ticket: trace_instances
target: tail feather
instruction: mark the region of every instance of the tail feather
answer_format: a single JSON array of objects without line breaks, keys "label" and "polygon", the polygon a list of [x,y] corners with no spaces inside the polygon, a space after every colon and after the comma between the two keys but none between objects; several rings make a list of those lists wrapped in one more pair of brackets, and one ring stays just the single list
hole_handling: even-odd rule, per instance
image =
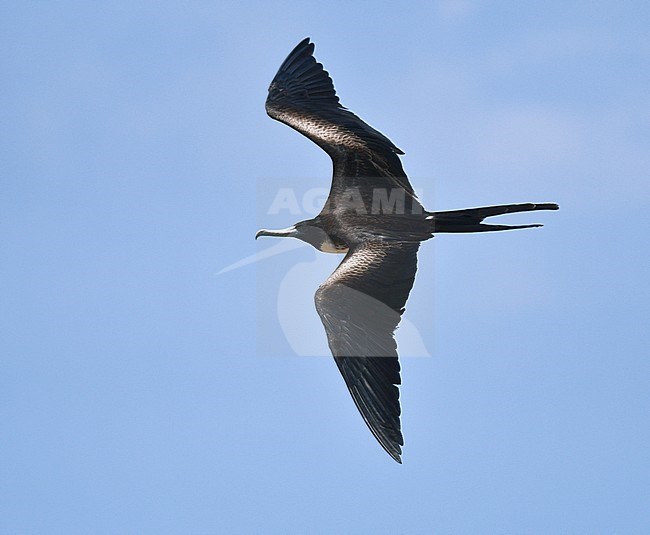
[{"label": "tail feather", "polygon": [[540,224],[514,225],[503,225],[483,224],[482,222],[485,218],[504,214],[543,210],[558,210],[559,206],[554,203],[526,203],[522,204],[501,205],[450,211],[432,212],[431,217],[433,224],[433,233],[459,233],[474,232],[495,231],[539,227],[544,226]]}]

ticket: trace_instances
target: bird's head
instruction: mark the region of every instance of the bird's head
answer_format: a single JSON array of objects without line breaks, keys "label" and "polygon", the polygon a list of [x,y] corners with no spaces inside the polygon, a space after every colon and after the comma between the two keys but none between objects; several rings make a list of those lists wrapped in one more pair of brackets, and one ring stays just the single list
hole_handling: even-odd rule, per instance
[{"label": "bird's head", "polygon": [[256,234],[255,239],[262,236],[281,237],[292,237],[297,238],[313,246],[318,249],[321,249],[323,243],[330,241],[327,235],[316,220],[308,220],[299,222],[289,228],[277,230],[260,229]]}]

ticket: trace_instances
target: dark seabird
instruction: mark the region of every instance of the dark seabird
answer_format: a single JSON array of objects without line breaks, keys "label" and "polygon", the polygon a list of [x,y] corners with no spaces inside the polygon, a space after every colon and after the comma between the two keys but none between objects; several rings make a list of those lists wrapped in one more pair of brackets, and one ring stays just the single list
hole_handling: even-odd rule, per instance
[{"label": "dark seabird", "polygon": [[333,175],[331,189],[323,210],[313,219],[302,221],[285,230],[259,230],[255,236],[296,237],[324,252],[346,254],[341,263],[315,293],[315,306],[324,326],[331,352],[358,409],[374,436],[393,459],[401,463],[403,439],[401,431],[399,398],[400,368],[394,334],[413,284],[417,267],[417,254],[420,244],[440,232],[457,233],[510,230],[542,226],[538,224],[508,226],[482,223],[485,218],[509,213],[559,209],[555,203],[513,204],[428,213],[421,205],[402,167],[399,155],[404,153],[387,138],[340,104],[328,72],[313,58],[314,44],[307,38],[297,45],[282,64],[270,85],[265,107],[269,116],[290,126],[320,146],[333,160]]}]

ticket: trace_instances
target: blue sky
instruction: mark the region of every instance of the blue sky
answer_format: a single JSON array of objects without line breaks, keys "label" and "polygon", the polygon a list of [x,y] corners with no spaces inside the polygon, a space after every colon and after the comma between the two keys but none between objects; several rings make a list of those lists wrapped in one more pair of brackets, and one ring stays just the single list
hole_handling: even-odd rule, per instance
[{"label": "blue sky", "polygon": [[[650,200],[650,10],[645,2],[546,2],[542,4],[451,0],[408,4],[143,2],[4,2],[0,8],[1,83],[0,202],[0,533],[646,533],[648,528],[650,462],[647,207]],[[316,42],[316,56],[331,73],[342,102],[404,149],[403,163],[427,208],[441,210],[510,202],[555,201],[560,212],[511,216],[508,222],[545,222],[541,230],[439,237],[422,247],[417,282],[405,316],[412,328],[398,331],[399,346],[406,349],[417,334],[430,357],[403,357],[404,465],[398,466],[381,449],[361,421],[331,358],[298,356],[286,327],[293,307],[301,322],[297,337],[326,353],[325,339],[310,303],[316,287],[338,260],[302,247],[217,276],[222,268],[277,244],[252,238],[259,227],[284,227],[313,214],[268,213],[278,188],[291,188],[301,196],[312,187],[327,187],[331,171],[327,156],[299,134],[267,117],[263,106],[269,81],[291,48],[306,35]]]}]

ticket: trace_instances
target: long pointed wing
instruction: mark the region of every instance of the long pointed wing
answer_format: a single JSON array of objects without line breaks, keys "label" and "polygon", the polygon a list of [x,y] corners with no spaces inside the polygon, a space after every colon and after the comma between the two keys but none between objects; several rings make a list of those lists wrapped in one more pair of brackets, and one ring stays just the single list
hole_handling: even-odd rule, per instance
[{"label": "long pointed wing", "polygon": [[401,433],[399,396],[400,368],[394,335],[415,277],[419,244],[367,242],[351,249],[337,269],[318,290],[315,297],[317,311],[325,328],[330,349],[355,403],[367,425],[381,445],[399,463],[403,438]]},{"label": "long pointed wing", "polygon": [[307,38],[298,44],[283,63],[270,85],[266,106],[269,116],[290,126],[316,143],[330,155],[334,164],[334,173],[332,193],[341,195],[348,187],[360,187],[365,198],[366,189],[379,187],[404,189],[412,199],[415,194],[397,155],[404,153],[386,137],[341,105],[335,92],[332,80],[321,64],[313,57],[314,46]]}]

